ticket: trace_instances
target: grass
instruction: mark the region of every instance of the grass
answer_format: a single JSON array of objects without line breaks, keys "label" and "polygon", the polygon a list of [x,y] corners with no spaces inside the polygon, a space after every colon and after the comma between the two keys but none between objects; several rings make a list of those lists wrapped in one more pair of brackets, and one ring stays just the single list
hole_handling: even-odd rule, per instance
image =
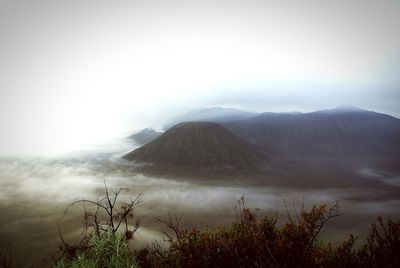
[{"label": "grass", "polygon": [[100,234],[100,236],[93,234],[90,237],[89,243],[85,250],[78,250],[77,255],[69,259],[65,256],[58,260],[54,266],[56,268],[76,268],[80,267],[95,268],[109,267],[110,268],[134,268],[138,267],[132,255],[129,250],[128,243],[123,234],[119,233],[114,234],[109,231]]}]

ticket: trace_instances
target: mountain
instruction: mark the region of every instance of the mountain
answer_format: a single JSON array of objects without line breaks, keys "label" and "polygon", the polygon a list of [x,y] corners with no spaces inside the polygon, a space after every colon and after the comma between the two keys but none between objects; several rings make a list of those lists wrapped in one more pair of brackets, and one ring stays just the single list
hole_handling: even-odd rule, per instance
[{"label": "mountain", "polygon": [[220,123],[233,121],[250,118],[258,114],[233,108],[213,107],[210,108],[205,108],[193,110],[178,117],[174,118],[164,126],[164,129],[168,129],[180,122],[201,121]]},{"label": "mountain", "polygon": [[344,113],[361,112],[371,112],[366,110],[365,110],[355,106],[349,105],[341,105],[331,109],[327,109],[315,111],[317,113]]},{"label": "mountain", "polygon": [[239,138],[222,126],[216,123],[210,122],[186,122],[178,124],[153,141],[125,155],[124,158],[131,161],[150,164],[152,169],[157,169],[170,170],[174,172],[185,171],[198,173],[198,171],[203,172],[232,171],[239,172],[254,171],[263,161],[261,155],[254,146]]},{"label": "mountain", "polygon": [[275,154],[287,156],[348,156],[367,157],[371,156],[384,157],[400,157],[400,120],[391,116],[361,109],[356,107],[346,106],[341,106],[334,109],[324,110],[308,113],[289,114],[275,113],[264,113],[251,118],[225,123],[224,126],[240,137],[249,142],[260,146]]},{"label": "mountain", "polygon": [[149,128],[146,128],[138,132],[127,137],[128,139],[132,139],[133,140],[140,145],[143,145],[148,143],[152,141],[158,137],[163,133],[161,132],[157,132],[153,129]]},{"label": "mountain", "polygon": [[[220,123],[208,122],[187,122],[179,123],[151,142],[142,147],[127,154],[123,157],[134,162],[133,168],[162,175],[199,175],[203,178],[222,174],[232,178],[238,175],[247,174],[246,178],[253,178],[272,185],[295,185],[304,187],[331,186],[329,187],[348,186],[355,187],[369,185],[369,187],[386,187],[387,181],[398,178],[400,171],[400,119],[387,115],[350,106],[340,106],[336,108],[306,113],[293,112],[289,113],[263,113],[233,121],[228,120]],[[385,182],[379,181],[378,177],[385,177]]]}]

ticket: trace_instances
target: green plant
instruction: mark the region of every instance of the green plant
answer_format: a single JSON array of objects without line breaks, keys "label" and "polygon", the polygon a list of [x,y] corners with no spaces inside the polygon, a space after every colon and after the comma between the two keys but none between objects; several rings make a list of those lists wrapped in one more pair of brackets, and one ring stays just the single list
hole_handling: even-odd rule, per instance
[{"label": "green plant", "polygon": [[134,218],[134,207],[140,203],[140,194],[138,195],[128,203],[121,203],[118,199],[121,193],[126,188],[121,188],[110,192],[104,180],[105,196],[95,200],[82,199],[71,203],[65,210],[64,217],[71,207],[77,204],[83,204],[84,212],[84,235],[78,244],[71,245],[65,241],[61,233],[60,226],[58,226],[59,234],[62,244],[59,251],[60,255],[56,261],[58,267],[84,267],[94,265],[93,267],[131,267],[131,254],[129,253],[128,242],[133,236],[139,227],[142,218]]},{"label": "green plant", "polygon": [[88,248],[83,251],[78,251],[76,257],[71,259],[65,258],[65,257],[58,260],[54,266],[56,268],[60,268],[69,267],[73,268],[77,267],[100,268],[106,267],[111,268],[125,268],[127,267],[132,268],[137,267],[133,257],[128,248],[128,243],[123,234],[119,233],[113,233],[109,230],[108,232],[104,232],[99,236],[96,234],[92,234],[89,239]]}]

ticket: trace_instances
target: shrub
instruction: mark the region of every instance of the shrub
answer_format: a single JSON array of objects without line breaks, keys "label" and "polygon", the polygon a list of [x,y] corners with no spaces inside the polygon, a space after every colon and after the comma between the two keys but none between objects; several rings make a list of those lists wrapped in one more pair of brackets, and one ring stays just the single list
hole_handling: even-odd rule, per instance
[{"label": "shrub", "polygon": [[134,233],[138,230],[141,220],[141,218],[134,219],[134,207],[140,203],[140,194],[128,203],[122,204],[117,200],[124,188],[113,191],[109,191],[104,180],[105,196],[94,200],[81,199],[70,204],[64,212],[64,217],[71,207],[79,203],[83,204],[84,212],[84,232],[85,234],[79,243],[75,245],[71,245],[64,240],[59,226],[59,233],[62,244],[59,252],[61,255],[55,262],[55,267],[136,267],[133,258],[133,254],[129,253],[128,241],[133,238]]},{"label": "shrub", "polygon": [[371,265],[371,267],[400,267],[400,221],[396,222],[389,220],[385,223],[381,217],[378,217],[378,222],[373,224],[372,225],[369,235],[367,239],[367,243],[358,251],[358,256],[362,263],[367,263]]},{"label": "shrub", "polygon": [[3,268],[9,268],[13,267],[12,254],[11,256],[10,245],[9,243],[6,248],[3,251],[1,248],[0,253],[0,267]]},{"label": "shrub", "polygon": [[100,268],[106,267],[113,268],[117,268],[128,267],[132,268],[137,266],[132,255],[129,251],[128,243],[123,234],[119,233],[114,234],[110,231],[104,232],[99,236],[96,234],[91,234],[87,249],[83,250],[78,250],[76,256],[71,259],[64,257],[58,260],[54,266],[56,268],[60,268],[69,267],[73,268],[77,267]]},{"label": "shrub", "polygon": [[281,226],[277,226],[276,216],[267,216],[258,221],[256,214],[243,206],[240,212],[239,220],[231,225],[229,229],[221,228],[211,232],[208,228],[202,231],[196,229],[188,230],[180,227],[180,218],[171,217],[162,221],[171,229],[174,236],[168,234],[167,238],[170,243],[169,249],[163,249],[157,245],[140,250],[137,254],[137,261],[141,267],[353,267],[400,267],[399,263],[400,253],[399,249],[400,229],[400,222],[395,223],[389,220],[386,224],[379,218],[379,229],[377,224],[373,225],[366,244],[358,249],[354,248],[355,237],[350,235],[349,239],[336,246],[330,244],[324,245],[317,240],[318,235],[327,221],[339,215],[337,204],[328,210],[325,205],[312,207],[309,211],[302,210],[293,217],[289,215],[288,220]]},{"label": "shrub", "polygon": [[[92,230],[91,235],[84,237],[78,245],[71,246],[66,243],[60,235],[63,242],[61,258],[56,262],[55,267],[141,267],[145,268],[156,267],[183,267],[187,268],[208,267],[332,267],[400,267],[400,221],[396,222],[389,220],[385,223],[382,218],[378,218],[378,222],[372,225],[370,232],[365,244],[358,248],[354,247],[356,238],[352,235],[345,241],[338,245],[324,244],[318,241],[318,235],[328,221],[340,215],[337,203],[327,210],[326,205],[314,206],[308,211],[303,208],[297,213],[291,214],[288,210],[288,218],[282,225],[278,225],[276,216],[268,216],[258,219],[256,214],[244,206],[244,198],[240,200],[236,221],[228,228],[220,228],[211,231],[208,227],[203,230],[182,228],[181,217],[169,215],[167,219],[158,219],[169,228],[169,232],[165,232],[170,247],[164,248],[157,243],[130,254],[128,246],[128,241],[139,226],[140,220],[136,221],[133,230],[129,230],[128,217],[133,218],[133,208],[138,202],[138,198],[119,209],[116,208],[117,199],[122,189],[114,192],[112,197],[105,186],[106,196],[96,201],[84,200],[76,201],[95,205],[95,212],[90,213],[85,210],[85,228]],[[100,220],[99,210],[105,210],[106,220]],[[125,226],[125,232],[118,231],[120,226]]]}]

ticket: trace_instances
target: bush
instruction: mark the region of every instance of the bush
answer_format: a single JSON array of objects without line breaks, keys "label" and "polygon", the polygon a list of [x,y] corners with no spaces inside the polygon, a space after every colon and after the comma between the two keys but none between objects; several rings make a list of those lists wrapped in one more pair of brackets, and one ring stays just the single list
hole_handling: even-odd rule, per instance
[{"label": "bush", "polygon": [[367,242],[358,252],[358,257],[362,263],[371,264],[371,267],[400,267],[400,221],[396,222],[389,220],[385,223],[381,217],[378,217],[378,222],[372,225]]},{"label": "bush", "polygon": [[367,240],[367,244],[358,249],[354,249],[355,237],[351,235],[348,240],[336,246],[330,244],[324,245],[317,240],[317,236],[327,221],[339,215],[337,205],[328,210],[323,206],[315,206],[309,211],[302,210],[299,214],[289,218],[282,226],[278,227],[276,217],[265,217],[260,220],[249,209],[242,207],[239,221],[235,223],[228,229],[221,228],[215,231],[206,230],[200,231],[196,229],[189,230],[181,228],[177,219],[172,217],[164,221],[175,236],[167,235],[171,246],[165,250],[156,245],[151,248],[142,249],[137,255],[138,264],[142,267],[400,267],[399,263],[400,253],[399,249],[400,229],[400,222],[395,223],[389,220],[386,224],[379,218],[379,229],[377,224],[372,226],[371,232]]},{"label": "bush", "polygon": [[0,249],[0,267],[3,268],[9,268],[13,267],[12,257],[10,249],[10,244],[8,244],[6,248],[3,250],[4,249]]},{"label": "bush", "polygon": [[133,256],[129,250],[128,241],[132,239],[140,224],[141,218],[135,218],[134,211],[135,206],[140,204],[140,194],[138,195],[128,203],[124,203],[118,202],[121,192],[127,189],[123,188],[110,192],[107,187],[105,180],[104,183],[105,196],[95,200],[82,199],[71,203],[64,212],[64,217],[71,207],[77,204],[83,204],[84,212],[84,232],[85,234],[79,243],[75,245],[71,245],[64,240],[59,226],[59,233],[62,244],[59,252],[61,255],[55,262],[54,267],[94,267],[98,268],[109,267],[136,267]]},{"label": "bush", "polygon": [[128,243],[123,234],[119,233],[114,234],[110,231],[108,232],[104,232],[99,236],[96,234],[91,234],[88,246],[85,250],[78,250],[76,256],[73,258],[64,257],[57,261],[54,267],[59,268],[69,267],[73,268],[77,267],[100,268],[106,267],[113,268],[131,267],[129,268],[137,267],[133,257],[129,252]]},{"label": "bush", "polygon": [[[111,267],[185,267],[189,268],[206,267],[323,267],[400,267],[400,221],[396,222],[390,221],[384,222],[382,218],[378,218],[378,222],[372,225],[370,232],[365,244],[358,248],[354,247],[356,238],[352,235],[345,241],[338,245],[324,244],[318,241],[318,235],[328,221],[340,215],[337,204],[328,209],[326,205],[314,206],[308,211],[303,208],[293,215],[288,211],[288,217],[285,223],[278,227],[276,216],[267,216],[259,220],[254,212],[245,207],[243,197],[239,202],[237,220],[228,228],[220,228],[214,231],[207,228],[203,230],[182,228],[180,217],[169,215],[168,219],[160,219],[170,230],[166,234],[169,247],[164,249],[157,243],[131,254],[128,247],[128,241],[139,227],[140,219],[130,224],[128,220],[133,218],[133,207],[138,204],[138,197],[120,208],[117,208],[117,200],[122,189],[109,193],[105,184],[106,196],[95,201],[85,200],[80,200],[71,204],[73,205],[79,202],[94,205],[94,212],[87,212],[85,206],[85,230],[91,229],[91,235],[84,237],[78,245],[71,246],[66,243],[60,234],[63,245],[61,249],[62,256],[56,262],[55,267],[91,267],[96,268]],[[105,212],[106,218],[102,220],[99,211]],[[120,226],[124,227],[124,232],[119,230]]]}]

